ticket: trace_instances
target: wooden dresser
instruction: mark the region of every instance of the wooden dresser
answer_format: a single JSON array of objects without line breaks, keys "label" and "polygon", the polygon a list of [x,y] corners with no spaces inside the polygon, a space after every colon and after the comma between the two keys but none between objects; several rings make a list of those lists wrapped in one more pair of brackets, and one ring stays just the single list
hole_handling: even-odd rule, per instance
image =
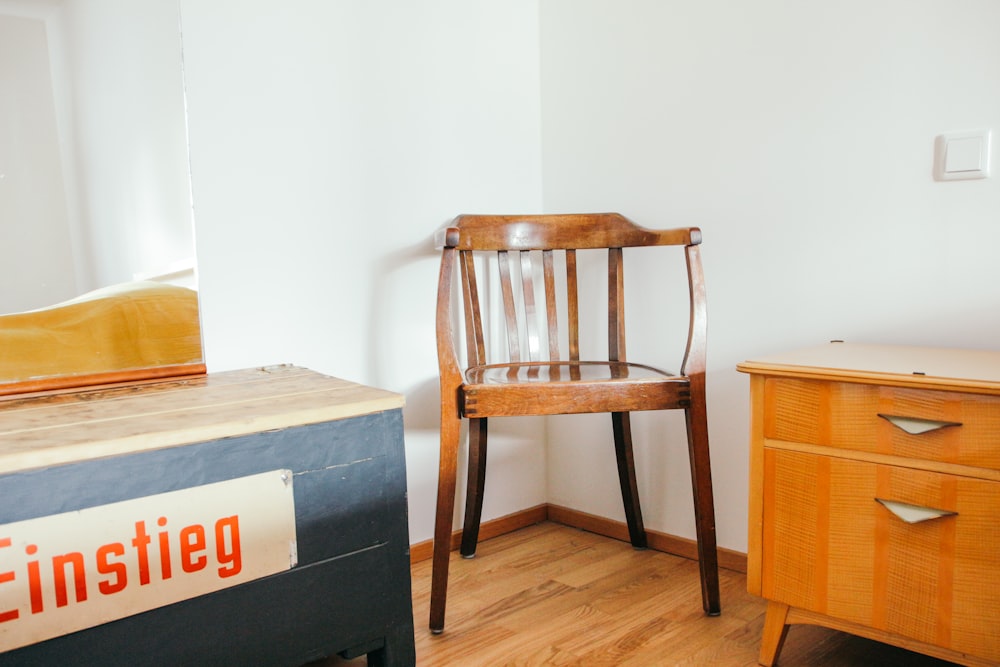
[{"label": "wooden dresser", "polygon": [[768,600],[759,663],[774,665],[789,625],[798,623],[823,625],[967,665],[1000,665],[1000,352],[835,343],[749,361],[737,367],[750,375],[751,425],[748,590]]},{"label": "wooden dresser", "polygon": [[367,653],[369,665],[411,666],[415,662],[411,596],[401,396],[287,365],[178,379],[0,400],[0,665],[226,665],[295,666],[338,653],[351,658]]}]

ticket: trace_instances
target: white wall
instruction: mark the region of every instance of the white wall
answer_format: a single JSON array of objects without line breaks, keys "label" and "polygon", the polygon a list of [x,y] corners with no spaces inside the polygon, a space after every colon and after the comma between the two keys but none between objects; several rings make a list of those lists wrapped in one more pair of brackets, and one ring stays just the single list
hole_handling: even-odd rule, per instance
[{"label": "white wall", "polygon": [[[679,2],[662,0],[541,0],[544,209],[548,210],[618,210],[647,226],[701,225],[709,304],[709,409],[720,546],[746,549],[748,382],[733,369],[743,359],[838,338],[856,341],[997,348],[1000,331],[1000,218],[1000,184],[996,148],[1000,126],[1000,4],[992,0],[851,0],[836,3],[793,0]],[[643,419],[643,444],[637,444],[647,528],[694,536],[681,422],[656,417]],[[623,517],[613,472],[613,457],[604,440],[582,427],[550,432],[549,500],[613,518]],[[933,141],[940,132],[993,127],[993,179],[944,183],[932,181]],[[676,440],[666,455],[649,440],[663,423]]]},{"label": "white wall", "polygon": [[[647,225],[701,225],[710,304],[710,416],[720,545],[741,550],[746,546],[747,382],[733,367],[746,357],[836,339],[994,348],[998,327],[998,180],[936,184],[931,178],[933,138],[941,132],[986,126],[1000,132],[999,5],[992,0],[847,2],[607,0],[422,0],[253,2],[182,0],[199,268],[208,362],[212,371],[284,361],[404,393],[412,541],[431,535],[437,455],[437,395],[432,316],[437,259],[429,240],[433,230],[459,212],[618,210]],[[545,425],[508,423],[493,441],[487,518],[549,501],[614,518],[622,518],[605,416],[553,419],[548,459],[523,443]],[[693,537],[683,425],[675,416],[642,415],[635,427],[647,526],[656,530]],[[632,347],[676,367],[680,353],[657,351],[646,334]],[[654,447],[651,436],[664,429],[675,438],[671,448]],[[660,266],[645,261],[638,271],[652,275]]]},{"label": "white wall", "polygon": [[[344,1],[182,0],[182,14],[200,286],[207,360],[211,371],[275,363],[294,363],[336,376],[404,393],[411,539],[417,542],[431,537],[437,477],[438,423],[437,370],[433,318],[438,256],[430,241],[434,230],[458,213],[511,210],[537,211],[541,205],[537,9],[535,0],[497,2],[460,0],[362,0]],[[545,501],[542,451],[525,446],[523,427],[496,433],[488,515],[507,514]]]}]

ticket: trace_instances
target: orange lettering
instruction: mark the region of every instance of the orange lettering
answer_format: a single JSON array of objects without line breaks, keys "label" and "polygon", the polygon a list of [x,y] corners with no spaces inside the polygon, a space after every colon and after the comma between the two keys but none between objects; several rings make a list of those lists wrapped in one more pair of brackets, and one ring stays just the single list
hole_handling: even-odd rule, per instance
[{"label": "orange lettering", "polygon": [[[96,586],[96,592],[108,596],[151,583],[151,568],[159,569],[163,582],[172,578],[174,559],[178,558],[181,570],[188,574],[206,571],[214,555],[217,577],[228,578],[241,574],[243,569],[239,515],[234,514],[214,520],[214,528],[200,522],[185,526],[175,533],[169,526],[169,517],[161,516],[156,519],[158,530],[149,530],[145,519],[134,522],[133,536],[121,535],[124,539],[101,544],[96,540],[84,540],[93,545],[86,550],[51,555],[53,548],[44,549],[35,544],[24,544],[24,563],[5,563],[4,559],[16,542],[13,536],[0,536],[0,603],[8,609],[0,608],[0,625],[19,619],[23,610],[42,615],[47,601],[60,608],[85,602],[93,591],[88,588],[88,583]],[[20,596],[29,598],[15,604],[12,598]],[[3,584],[15,584],[3,589]]]},{"label": "orange lettering", "polygon": [[107,595],[122,591],[127,586],[127,569],[125,564],[120,562],[109,562],[109,556],[125,556],[125,547],[120,541],[100,546],[96,553],[96,569],[101,574],[110,574],[115,576],[114,583],[109,579],[98,582],[98,588],[102,594]]},{"label": "orange lettering", "polygon": [[[38,560],[32,560],[27,563],[30,595],[30,606],[32,614],[36,614],[44,611],[40,570]],[[25,550],[27,555],[34,555],[38,549],[37,545],[29,544]]]},{"label": "orange lettering", "polygon": [[131,543],[136,549],[138,559],[139,577],[139,581],[140,585],[146,585],[150,583],[149,563],[147,548],[151,540],[149,536],[145,531],[145,525],[144,521],[135,522],[135,536]]},{"label": "orange lettering", "polygon": [[68,592],[65,569],[67,565],[71,565],[73,570],[73,579],[77,602],[85,601],[87,597],[86,578],[83,555],[77,551],[52,557],[54,581],[56,589],[55,593],[57,607],[62,607],[68,605]]},{"label": "orange lettering", "polygon": [[180,543],[181,565],[183,570],[189,574],[203,569],[207,563],[207,556],[201,555],[195,558],[194,554],[205,551],[206,545],[206,538],[204,527],[198,524],[194,524],[181,530],[180,535]]},{"label": "orange lettering", "polygon": [[[238,514],[229,517],[219,519],[215,525],[216,548],[218,561],[220,565],[218,569],[219,576],[224,578],[236,575],[242,570],[238,518]],[[226,530],[228,527],[228,542],[229,548],[227,552]]]},{"label": "orange lettering", "polygon": [[[161,571],[162,578],[165,580],[171,578],[172,573],[169,549],[168,532],[166,530],[159,532],[158,537],[160,553]],[[167,522],[166,517],[160,517],[157,522],[160,527],[165,527]]]},{"label": "orange lettering", "polygon": [[[16,609],[0,612],[0,623],[17,619],[19,616],[19,611]],[[15,575],[13,571],[7,571],[5,572],[0,572],[0,583],[12,581],[15,579]],[[5,547],[10,547],[12,542],[10,537],[0,538],[0,548]]]}]

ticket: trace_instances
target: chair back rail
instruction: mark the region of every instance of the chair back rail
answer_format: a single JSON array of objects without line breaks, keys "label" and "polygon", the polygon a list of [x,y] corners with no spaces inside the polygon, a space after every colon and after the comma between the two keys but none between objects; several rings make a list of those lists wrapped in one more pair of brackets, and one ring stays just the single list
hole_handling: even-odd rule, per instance
[{"label": "chair back rail", "polygon": [[461,250],[509,250],[590,249],[660,245],[698,245],[701,241],[701,233],[697,227],[678,228],[665,230],[650,230],[639,226],[617,213],[576,215],[465,215],[456,217],[449,226],[438,231],[435,240],[438,247],[452,247]]}]

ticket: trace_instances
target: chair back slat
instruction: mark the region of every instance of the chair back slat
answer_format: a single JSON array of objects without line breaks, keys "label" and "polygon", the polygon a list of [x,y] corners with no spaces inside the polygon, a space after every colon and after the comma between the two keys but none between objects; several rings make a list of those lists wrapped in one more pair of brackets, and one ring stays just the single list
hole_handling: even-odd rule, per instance
[{"label": "chair back slat", "polygon": [[542,252],[546,310],[547,316],[549,352],[549,361],[556,361],[560,359],[558,317],[553,250],[546,250]]},{"label": "chair back slat", "polygon": [[535,302],[532,258],[529,251],[520,251],[521,272],[520,279],[522,291],[525,330],[527,338],[527,355],[528,361],[540,361],[540,341],[538,319],[538,313]]},{"label": "chair back slat", "polygon": [[515,363],[521,362],[520,343],[520,336],[508,255],[507,251],[500,251],[497,253],[498,259],[498,270],[505,315],[509,360]]},{"label": "chair back slat", "polygon": [[568,351],[570,361],[579,361],[579,310],[576,256],[576,250],[566,250],[565,255],[567,299],[567,317]]},{"label": "chair back slat", "polygon": [[608,333],[609,359],[613,361],[626,361],[624,319],[623,263],[622,248],[608,248]]},{"label": "chair back slat", "polygon": [[467,340],[467,349],[470,365],[477,365],[486,363],[485,344],[473,252],[463,250],[460,255],[460,264],[464,298],[465,328]]}]

